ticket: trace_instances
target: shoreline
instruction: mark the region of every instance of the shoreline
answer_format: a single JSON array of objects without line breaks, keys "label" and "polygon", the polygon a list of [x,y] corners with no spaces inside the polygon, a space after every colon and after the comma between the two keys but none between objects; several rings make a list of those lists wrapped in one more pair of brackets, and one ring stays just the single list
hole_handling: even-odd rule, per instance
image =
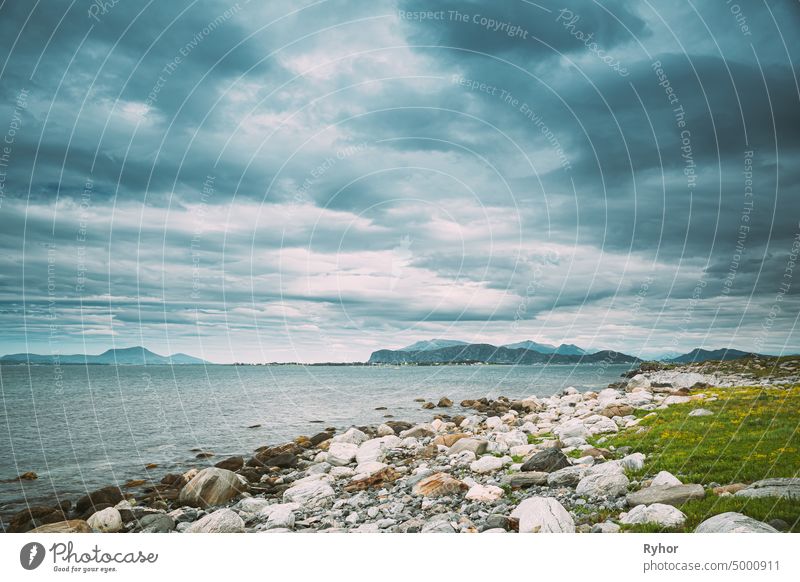
[{"label": "shoreline", "polygon": [[[798,467],[788,467],[783,479],[770,483],[683,483],[668,471],[647,475],[648,456],[629,447],[611,444],[620,435],[643,430],[642,421],[672,407],[690,407],[688,417],[702,421],[713,414],[706,407],[720,398],[714,391],[754,382],[754,378],[737,373],[701,373],[697,365],[661,367],[651,365],[603,390],[580,392],[571,387],[547,398],[465,400],[456,405],[445,398],[420,404],[432,412],[432,421],[415,425],[394,419],[377,426],[352,427],[340,433],[330,429],[275,446],[258,447],[251,455],[225,458],[212,467],[165,475],[158,484],[136,479],[121,489],[111,485],[57,506],[35,506],[19,512],[7,523],[8,531],[282,532],[295,531],[421,532],[528,531],[613,532],[641,525],[656,525],[667,530],[687,522],[679,507],[685,503],[706,499],[713,485],[732,488],[720,495],[763,496],[764,490],[781,498],[800,498]],[[760,531],[779,531],[771,526],[737,513],[707,527],[733,527],[731,523]],[[796,382],[796,377],[780,378],[774,373],[757,382],[779,391]]]}]

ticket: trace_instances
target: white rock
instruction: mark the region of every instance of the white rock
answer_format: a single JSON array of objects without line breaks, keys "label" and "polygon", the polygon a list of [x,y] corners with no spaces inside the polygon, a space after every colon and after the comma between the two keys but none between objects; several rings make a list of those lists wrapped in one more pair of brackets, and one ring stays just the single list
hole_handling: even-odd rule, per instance
[{"label": "white rock", "polygon": [[378,461],[382,461],[385,455],[385,446],[383,442],[383,437],[379,438],[371,439],[362,443],[358,448],[355,456],[357,463],[361,463]]},{"label": "white rock", "polygon": [[603,463],[599,463],[587,469],[586,475],[609,475],[618,474],[616,475],[624,474],[624,469],[620,461],[608,461]]},{"label": "white rock", "polygon": [[629,484],[629,479],[623,474],[613,473],[611,474],[588,474],[580,480],[576,488],[576,493],[581,496],[594,497],[602,497],[615,498],[625,494]]},{"label": "white rock", "polygon": [[368,477],[375,474],[389,466],[384,463],[376,461],[366,461],[357,465],[355,471],[356,479]]},{"label": "white rock", "polygon": [[489,455],[485,455],[470,464],[470,468],[473,472],[482,473],[480,474],[494,472],[502,468],[506,464],[513,460],[509,457],[497,457]]},{"label": "white rock", "polygon": [[309,508],[324,506],[331,502],[336,493],[327,481],[321,480],[314,480],[308,481],[301,479],[293,484],[293,486],[286,490],[283,495],[284,502],[295,502]]},{"label": "white rock", "polygon": [[487,418],[485,422],[486,426],[490,429],[496,429],[504,424],[500,418],[501,417],[493,416]]},{"label": "white rock", "polygon": [[333,467],[329,472],[330,475],[336,479],[346,478],[351,477],[355,475],[355,470],[349,467]]},{"label": "white rock", "polygon": [[680,485],[683,483],[669,472],[665,471],[660,471],[653,479],[650,486],[669,486]]},{"label": "white rock", "polygon": [[365,433],[354,427],[352,427],[344,433],[337,435],[332,438],[332,443],[346,443],[358,445],[370,438]]},{"label": "white rock", "polygon": [[496,500],[503,496],[504,492],[501,488],[493,485],[489,485],[473,484],[465,496],[469,500],[484,502],[491,502]]},{"label": "white rock", "polygon": [[238,502],[236,506],[240,513],[243,513],[247,515],[257,515],[270,506],[270,501],[266,499],[254,497],[247,497]]},{"label": "white rock", "polygon": [[378,428],[376,433],[380,436],[391,436],[395,435],[395,433],[393,429],[389,426],[385,424],[381,424]]},{"label": "white rock", "polygon": [[583,422],[581,420],[573,419],[556,427],[553,431],[563,442],[566,439],[585,439],[590,434]]},{"label": "white rock", "polygon": [[509,432],[496,435],[496,441],[504,444],[509,448],[520,446],[528,446],[527,435],[520,430],[513,430]]},{"label": "white rock", "polygon": [[344,442],[333,442],[330,446],[328,453],[328,463],[334,466],[343,466],[352,462],[355,458],[359,447],[356,444]]},{"label": "white rock", "polygon": [[91,515],[87,520],[88,525],[94,530],[105,533],[114,533],[122,530],[122,520],[120,512],[115,507],[109,507]]},{"label": "white rock", "polygon": [[295,517],[294,510],[290,504],[281,504],[280,507],[275,507],[270,513],[266,525],[266,529],[282,528],[286,528],[290,529],[294,527],[295,521]]},{"label": "white rock", "polygon": [[700,408],[691,411],[689,414],[690,417],[697,417],[710,416],[714,414],[711,410]]},{"label": "white rock", "polygon": [[611,388],[607,388],[598,392],[597,402],[599,407],[603,408],[617,400],[620,396],[620,393],[616,390]]},{"label": "white rock", "polygon": [[628,404],[634,407],[644,406],[651,403],[653,400],[653,395],[651,392],[642,390],[633,392],[627,395],[625,399]]},{"label": "white rock", "polygon": [[180,490],[179,501],[183,504],[204,507],[220,505],[235,497],[247,488],[240,480],[240,476],[231,471],[215,467],[208,467],[196,473],[194,477]]},{"label": "white rock", "polygon": [[620,460],[620,463],[624,469],[631,471],[637,471],[643,469],[645,459],[645,455],[639,452],[633,453],[626,456]]},{"label": "white rock", "polygon": [[511,513],[511,517],[519,520],[519,533],[575,533],[575,527],[573,519],[563,506],[556,499],[547,497],[532,497],[519,504]]},{"label": "white rock", "polygon": [[678,404],[682,404],[690,402],[690,398],[687,396],[672,395],[667,397],[662,401],[662,405],[667,406]]},{"label": "white rock", "polygon": [[686,520],[686,515],[674,506],[659,503],[655,503],[648,506],[644,505],[638,505],[630,510],[620,521],[624,524],[639,524],[652,523],[660,525],[664,527],[677,527],[683,524]]},{"label": "white rock", "polygon": [[240,516],[235,512],[228,508],[223,508],[205,516],[199,520],[191,524],[186,530],[187,533],[237,533],[244,532],[244,522]]},{"label": "white rock", "polygon": [[756,520],[742,514],[734,512],[727,512],[712,517],[699,524],[695,530],[695,533],[778,533],[778,530],[767,524]]},{"label": "white rock", "polygon": [[584,420],[584,425],[592,436],[593,435],[611,433],[617,432],[619,430],[617,424],[611,419],[607,417],[599,415],[592,415]]}]

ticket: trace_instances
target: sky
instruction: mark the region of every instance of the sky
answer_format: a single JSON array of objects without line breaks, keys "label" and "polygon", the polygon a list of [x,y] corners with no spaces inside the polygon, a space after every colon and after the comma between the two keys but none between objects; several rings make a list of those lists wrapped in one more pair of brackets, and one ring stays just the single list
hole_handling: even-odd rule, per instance
[{"label": "sky", "polygon": [[800,7],[795,1],[569,1],[249,1],[91,2],[0,2],[0,353],[99,353],[109,348],[142,345],[160,353],[186,352],[215,362],[364,361],[372,351],[436,337],[500,344],[524,340],[615,350],[646,357],[725,347],[776,354],[800,352],[800,266],[800,85],[798,78]]}]

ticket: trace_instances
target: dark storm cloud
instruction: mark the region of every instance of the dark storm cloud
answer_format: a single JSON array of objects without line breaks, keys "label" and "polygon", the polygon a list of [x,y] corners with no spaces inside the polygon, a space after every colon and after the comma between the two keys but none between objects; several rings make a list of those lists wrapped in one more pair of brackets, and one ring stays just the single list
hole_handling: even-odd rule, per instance
[{"label": "dark storm cloud", "polygon": [[[440,1],[435,8],[418,0],[308,4],[213,1],[99,5],[86,2],[4,3],[0,9],[0,48],[8,58],[0,75],[0,137],[14,130],[0,185],[0,351],[18,351],[22,343],[45,348],[54,316],[64,345],[107,347],[109,341],[165,345],[174,335],[189,352],[198,338],[216,345],[221,359],[244,359],[306,346],[309,359],[364,359],[370,349],[446,334],[477,341],[541,340],[653,353],[698,345],[797,350],[792,318],[798,307],[798,284],[786,285],[800,227],[800,102],[796,66],[800,50],[793,41],[800,18],[796,2],[742,5],[739,20],[727,3],[543,2]],[[784,308],[767,333],[763,327],[776,300]],[[230,355],[222,345],[236,345],[242,354]],[[676,337],[674,346],[652,338]]]}]

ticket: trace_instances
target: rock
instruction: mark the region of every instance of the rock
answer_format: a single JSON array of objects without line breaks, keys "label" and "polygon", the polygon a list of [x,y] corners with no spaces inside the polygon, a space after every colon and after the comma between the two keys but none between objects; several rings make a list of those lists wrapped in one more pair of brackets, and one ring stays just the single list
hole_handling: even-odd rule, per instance
[{"label": "rock", "polygon": [[650,523],[657,524],[664,527],[678,527],[684,524],[686,520],[686,515],[678,509],[670,505],[656,503],[648,506],[639,505],[631,509],[620,521],[624,524],[641,524]]},{"label": "rock", "polygon": [[240,469],[244,466],[244,461],[243,457],[239,456],[233,456],[218,462],[214,466],[218,468],[225,469],[231,471],[236,471]]},{"label": "rock", "polygon": [[143,479],[133,479],[135,480],[130,480],[126,482],[123,486],[123,488],[136,488],[141,486],[147,483],[147,481]]},{"label": "rock", "polygon": [[384,436],[395,435],[395,431],[391,427],[386,424],[382,424],[378,426],[377,431],[378,436]]},{"label": "rock", "polygon": [[501,483],[514,488],[524,488],[534,486],[544,485],[548,483],[548,473],[536,471],[529,472],[517,472],[502,476]]},{"label": "rock", "polygon": [[632,471],[638,471],[644,468],[645,455],[637,452],[626,456],[620,460],[620,464],[625,470]]},{"label": "rock", "polygon": [[600,415],[593,415],[583,420],[584,427],[589,431],[590,435],[594,435],[612,433],[616,433],[619,429],[616,423],[608,417]]},{"label": "rock", "polygon": [[566,456],[558,448],[549,448],[535,454],[526,461],[522,467],[522,471],[529,472],[533,471],[546,472],[553,472],[571,466]]},{"label": "rock", "polygon": [[160,514],[152,514],[142,517],[139,521],[140,528],[142,533],[167,533],[173,531],[176,526],[175,520],[170,515]]},{"label": "rock", "polygon": [[573,519],[562,505],[556,499],[547,497],[534,497],[525,500],[516,507],[510,516],[519,520],[519,533],[575,533],[575,527]]},{"label": "rock", "polygon": [[404,431],[409,429],[413,426],[410,423],[402,421],[387,421],[385,424],[394,430],[396,435],[400,435]]},{"label": "rock", "polygon": [[378,465],[383,465],[383,468],[370,473],[363,473],[356,475],[350,483],[345,487],[345,491],[352,492],[381,487],[393,482],[398,479],[400,475],[395,468],[379,463],[375,463]]},{"label": "rock", "polygon": [[609,418],[618,417],[622,417],[627,416],[633,414],[634,410],[633,406],[625,404],[614,404],[608,406],[598,413],[601,415]]},{"label": "rock", "polygon": [[435,405],[431,402],[427,402],[423,404],[421,408],[424,409],[429,410],[435,408]]},{"label": "rock", "polygon": [[426,497],[436,497],[458,494],[469,488],[466,484],[446,473],[439,472],[424,478],[419,481],[413,486],[412,491],[413,495],[420,495]]},{"label": "rock", "polygon": [[437,404],[437,407],[441,407],[444,408],[448,407],[452,407],[453,403],[450,399],[446,397],[441,397]]},{"label": "rock", "polygon": [[591,533],[618,533],[621,529],[619,525],[615,523],[606,521],[601,523],[594,524],[591,529]]},{"label": "rock", "polygon": [[203,517],[199,520],[193,523],[186,529],[186,533],[240,533],[245,531],[245,524],[241,517],[235,512],[228,508],[224,508],[213,512]]},{"label": "rock", "polygon": [[520,430],[511,430],[510,432],[497,434],[496,441],[503,444],[509,448],[524,446],[530,446],[528,443],[527,435]]},{"label": "rock", "polygon": [[426,521],[421,528],[421,533],[456,533],[455,529],[451,523],[450,516],[446,514],[434,516]]},{"label": "rock", "polygon": [[22,533],[43,525],[64,521],[67,519],[65,513],[68,509],[68,504],[63,507],[55,506],[30,506],[18,512],[12,516],[9,522],[7,531],[10,533]]},{"label": "rock", "polygon": [[712,491],[716,495],[733,494],[747,487],[747,485],[743,483],[733,483],[728,485],[713,487]]},{"label": "rock", "polygon": [[355,458],[359,448],[359,446],[355,444],[346,442],[332,442],[329,448],[327,462],[333,466],[344,466],[350,464]]},{"label": "rock", "polygon": [[502,458],[489,455],[486,455],[474,461],[470,465],[470,469],[474,472],[482,474],[494,472],[502,468],[506,464],[511,462],[510,457],[502,457]]},{"label": "rock", "polygon": [[620,461],[609,461],[602,463],[598,463],[586,469],[586,475],[610,475],[614,474],[619,475],[624,475],[624,469]]},{"label": "rock", "polygon": [[216,455],[212,452],[206,451],[201,451],[195,455],[195,458],[200,459],[204,459],[213,457]]},{"label": "rock", "polygon": [[712,517],[699,524],[695,530],[695,533],[778,533],[778,530],[767,524],[751,518],[740,513],[732,512],[727,512]]},{"label": "rock", "polygon": [[76,503],[75,509],[78,514],[85,514],[88,510],[93,509],[92,514],[96,511],[100,505],[107,506],[113,506],[120,502],[123,498],[122,492],[119,487],[109,486],[92,492],[80,498]]},{"label": "rock", "polygon": [[553,433],[558,436],[560,440],[564,441],[568,439],[584,439],[591,434],[590,433],[582,421],[578,420],[570,420],[560,425],[553,429]]},{"label": "rock", "polygon": [[785,531],[789,531],[790,526],[787,522],[779,518],[775,518],[770,520],[766,523],[770,526],[781,532]]},{"label": "rock", "polygon": [[326,475],[315,475],[297,481],[288,489],[283,494],[283,500],[286,502],[296,502],[308,508],[322,507],[330,503],[335,495],[334,491],[327,480],[321,479]]},{"label": "rock", "polygon": [[309,440],[312,446],[316,446],[325,441],[331,439],[333,435],[329,432],[324,432],[318,433],[312,436]]},{"label": "rock", "polygon": [[470,488],[465,496],[466,499],[481,502],[492,502],[502,497],[504,494],[503,490],[499,487],[492,485],[487,485],[475,484]]},{"label": "rock", "polygon": [[434,444],[448,447],[452,447],[455,443],[463,438],[468,438],[470,435],[467,433],[457,433],[455,434],[450,434],[440,435],[435,438],[433,442]]},{"label": "rock", "polygon": [[247,488],[236,474],[228,470],[214,467],[210,467],[200,471],[181,489],[178,500],[185,505],[205,507],[220,505],[244,492]]},{"label": "rock", "polygon": [[345,443],[359,445],[370,438],[365,433],[354,427],[352,427],[344,433],[333,437],[332,442]]},{"label": "rock", "polygon": [[672,395],[665,398],[662,402],[662,406],[668,406],[678,404],[682,404],[690,402],[691,398],[687,396]]},{"label": "rock", "polygon": [[551,487],[576,487],[586,473],[586,467],[570,466],[548,474],[546,472],[547,478],[547,485]]},{"label": "rock", "polygon": [[94,530],[104,533],[116,533],[122,529],[122,519],[119,511],[113,507],[109,507],[93,514],[87,521],[88,525]]},{"label": "rock", "polygon": [[265,528],[266,529],[284,528],[289,529],[293,528],[295,524],[295,514],[292,505],[288,504],[281,504],[281,506],[275,506],[274,508],[270,513]]},{"label": "rock", "polygon": [[465,451],[471,451],[476,457],[485,453],[488,447],[488,442],[484,440],[480,440],[472,438],[462,438],[453,444],[448,451],[447,455],[455,455]]},{"label": "rock", "polygon": [[693,499],[702,499],[706,495],[702,485],[696,484],[648,487],[627,495],[627,502],[629,506],[643,505],[650,505],[654,503],[662,503],[676,506]]},{"label": "rock", "polygon": [[597,498],[605,497],[610,498],[615,498],[624,495],[627,491],[629,480],[625,475],[616,473],[608,474],[599,473],[601,474],[588,474],[580,480],[576,488],[576,495]]},{"label": "rock", "polygon": [[691,411],[688,416],[693,417],[697,417],[710,416],[714,414],[711,410],[700,408]]},{"label": "rock", "polygon": [[298,458],[293,452],[282,452],[274,455],[272,450],[268,450],[257,454],[249,464],[256,466],[260,466],[286,468],[291,468],[297,466]]},{"label": "rock", "polygon": [[735,493],[736,497],[760,498],[771,497],[793,499],[800,499],[800,478],[770,478],[755,482],[749,486]]},{"label": "rock", "polygon": [[652,479],[650,486],[652,487],[667,486],[671,486],[682,485],[682,482],[669,472],[665,471],[661,471]]},{"label": "rock", "polygon": [[29,533],[92,533],[92,529],[85,520],[75,519],[52,523],[40,526],[30,531]]},{"label": "rock", "polygon": [[398,435],[402,438],[412,437],[417,439],[422,438],[435,436],[435,433],[428,424],[420,424],[402,432]]},{"label": "rock", "polygon": [[22,473],[15,478],[9,481],[23,481],[34,480],[38,479],[38,474],[33,471],[30,471]]}]

